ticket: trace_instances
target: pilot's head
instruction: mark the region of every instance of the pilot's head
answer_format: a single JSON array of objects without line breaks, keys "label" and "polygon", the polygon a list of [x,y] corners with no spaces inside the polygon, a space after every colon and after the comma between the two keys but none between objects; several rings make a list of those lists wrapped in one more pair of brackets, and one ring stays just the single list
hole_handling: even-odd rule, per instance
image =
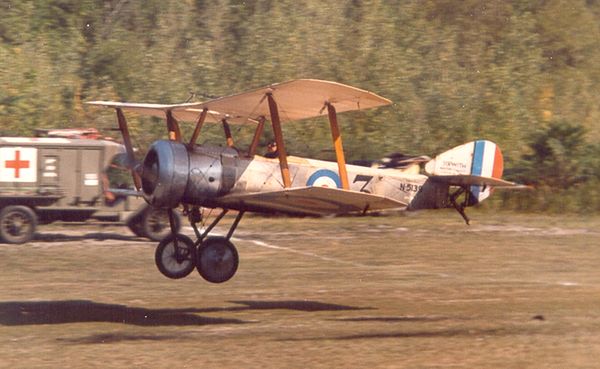
[{"label": "pilot's head", "polygon": [[270,142],[267,147],[268,152],[276,152],[277,150],[277,146],[276,142]]}]

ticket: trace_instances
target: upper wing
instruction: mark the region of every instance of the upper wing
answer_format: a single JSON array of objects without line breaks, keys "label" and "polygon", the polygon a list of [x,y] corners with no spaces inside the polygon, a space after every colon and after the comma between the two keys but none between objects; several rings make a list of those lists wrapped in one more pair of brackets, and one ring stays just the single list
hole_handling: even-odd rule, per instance
[{"label": "upper wing", "polygon": [[[170,110],[175,118],[182,121],[193,121],[197,120],[202,110],[193,109],[199,105],[199,103],[167,104],[135,103],[108,101],[92,101],[87,103],[87,104],[121,109],[131,111],[143,115],[159,117],[165,119],[167,110]],[[209,111],[205,120],[205,122],[218,122],[227,117],[216,111]]]},{"label": "upper wing", "polygon": [[218,200],[222,206],[261,212],[270,212],[275,211],[293,214],[322,215],[332,215],[406,208],[407,204],[393,199],[361,192],[351,191],[334,188],[318,187],[303,187],[276,191],[247,194],[226,195]]},{"label": "upper wing", "polygon": [[242,118],[244,117],[256,120],[260,117],[269,117],[270,113],[266,94],[271,93],[278,106],[281,122],[292,121],[322,116],[328,112],[324,109],[326,101],[333,104],[338,113],[353,110],[361,110],[391,104],[391,101],[368,91],[335,82],[310,79],[299,79],[267,86],[246,92],[216,99],[201,104],[201,108],[206,108]]},{"label": "upper wing", "polygon": [[270,112],[266,95],[270,92],[277,104],[281,122],[298,120],[321,116],[327,114],[324,104],[328,102],[334,105],[337,113],[354,110],[361,110],[391,104],[391,101],[368,91],[335,82],[310,79],[301,79],[271,85],[253,90],[200,103],[171,104],[173,105],[126,103],[107,101],[94,101],[87,104],[118,108],[132,111],[142,114],[165,118],[166,110],[170,110],[175,118],[182,121],[196,121],[204,108],[208,109],[207,122],[220,122],[222,118],[233,124],[256,123],[260,117],[270,117]]}]

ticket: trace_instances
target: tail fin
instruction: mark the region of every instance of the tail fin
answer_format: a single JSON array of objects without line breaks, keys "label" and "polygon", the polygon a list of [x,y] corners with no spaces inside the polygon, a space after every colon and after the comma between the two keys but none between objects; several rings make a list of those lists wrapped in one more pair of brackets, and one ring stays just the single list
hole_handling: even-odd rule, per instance
[{"label": "tail fin", "polygon": [[[475,178],[480,178],[501,179],[503,171],[503,157],[499,148],[495,143],[485,140],[477,140],[456,147],[437,156],[426,164],[425,168],[426,172],[432,176],[439,176],[448,178],[447,182],[453,184],[461,184],[459,183],[452,183],[456,180],[464,185],[466,177]],[[474,184],[469,187],[471,194],[470,198],[473,203],[479,203],[491,195],[491,187],[488,185]]]}]

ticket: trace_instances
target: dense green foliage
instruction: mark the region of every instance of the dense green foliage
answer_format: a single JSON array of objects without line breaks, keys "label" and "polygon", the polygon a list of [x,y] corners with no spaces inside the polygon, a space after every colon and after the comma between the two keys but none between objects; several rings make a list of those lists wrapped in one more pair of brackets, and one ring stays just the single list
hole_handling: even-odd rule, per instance
[{"label": "dense green foliage", "polygon": [[[600,67],[600,0],[536,0],[532,1],[430,0],[373,1],[259,0],[235,1],[175,0],[4,0],[0,5],[0,135],[29,135],[35,128],[95,126],[107,133],[116,125],[112,112],[85,107],[81,102],[94,99],[157,102],[184,102],[193,91],[199,100],[295,78],[315,78],[333,80],[371,90],[396,102],[392,107],[340,117],[345,139],[344,145],[350,159],[375,158],[393,151],[432,155],[477,137],[496,141],[504,151],[507,168],[520,175],[527,173],[529,182],[553,188],[571,189],[586,186],[598,197],[599,148],[593,145],[600,137]],[[321,120],[285,126],[291,153],[331,158],[327,123]],[[144,143],[164,132],[164,127],[149,119],[130,119],[137,142]],[[243,128],[234,132],[240,141],[248,141],[252,135]],[[557,135],[569,134],[573,141],[556,143]],[[208,137],[220,135],[220,127],[211,127]]]},{"label": "dense green foliage", "polygon": [[509,205],[521,210],[534,209],[559,213],[576,211],[584,213],[600,211],[600,145],[585,143],[585,129],[580,126],[570,124],[566,122],[553,122],[544,131],[535,133],[530,139],[529,146],[529,153],[525,154],[505,175],[511,179],[534,186],[536,190],[518,194],[504,194],[502,204],[503,208]]}]

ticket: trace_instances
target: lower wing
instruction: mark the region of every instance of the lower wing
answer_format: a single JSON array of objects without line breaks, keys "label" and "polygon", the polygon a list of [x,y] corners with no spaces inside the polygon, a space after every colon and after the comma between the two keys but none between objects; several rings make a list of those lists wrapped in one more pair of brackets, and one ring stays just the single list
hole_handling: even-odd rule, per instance
[{"label": "lower wing", "polygon": [[332,215],[358,213],[365,213],[371,211],[376,211],[398,209],[406,209],[406,203],[385,197],[366,193],[325,187],[302,187],[266,192],[226,195],[218,200],[221,206],[260,212],[280,212],[292,214],[317,215]]}]

